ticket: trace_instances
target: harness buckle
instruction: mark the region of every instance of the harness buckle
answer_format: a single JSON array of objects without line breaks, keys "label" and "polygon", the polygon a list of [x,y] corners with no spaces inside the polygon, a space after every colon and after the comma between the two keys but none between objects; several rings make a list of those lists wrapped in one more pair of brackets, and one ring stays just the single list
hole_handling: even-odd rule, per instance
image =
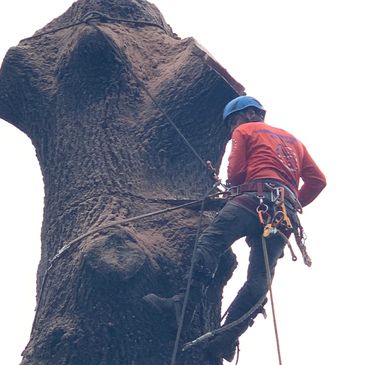
[{"label": "harness buckle", "polygon": [[280,191],[278,187],[276,187],[272,189],[270,193],[271,197],[270,195],[271,201],[272,203],[276,203],[280,197]]},{"label": "harness buckle", "polygon": [[257,212],[260,223],[264,225],[265,223],[264,215],[266,215],[267,219],[266,218],[267,224],[270,217],[271,216],[267,213],[269,208],[268,209],[268,205],[264,204],[263,201],[260,200],[260,204],[257,206],[256,211]]},{"label": "harness buckle", "polygon": [[240,192],[239,188],[239,184],[238,186],[232,186],[227,189],[227,193],[233,197],[238,196]]}]

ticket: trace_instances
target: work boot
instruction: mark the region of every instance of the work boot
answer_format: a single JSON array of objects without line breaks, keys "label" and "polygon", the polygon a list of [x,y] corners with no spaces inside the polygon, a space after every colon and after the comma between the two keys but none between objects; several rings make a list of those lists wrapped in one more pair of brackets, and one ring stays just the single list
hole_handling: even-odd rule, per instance
[{"label": "work boot", "polygon": [[205,347],[205,350],[209,358],[215,359],[224,358],[227,362],[231,362],[234,359],[239,342],[238,338],[234,332],[227,330],[226,332],[222,332],[217,335],[210,341],[209,341]]},{"label": "work boot", "polygon": [[[180,321],[182,310],[185,294],[185,289],[179,293],[169,298],[161,297],[153,293],[148,294],[142,299],[160,315],[175,315],[178,326]],[[189,297],[186,309],[185,318],[185,323],[191,320],[194,313],[196,307],[202,299],[202,295],[204,287],[203,283],[193,280],[190,286]]]},{"label": "work boot", "polygon": [[172,297],[168,298],[161,297],[153,293],[150,293],[143,297],[143,300],[155,310],[160,315],[167,314],[174,315],[176,319],[177,324],[178,324],[181,316],[181,312],[183,304],[184,298],[184,293],[180,293]]},{"label": "work boot", "polygon": [[[235,356],[236,350],[239,344],[239,338],[248,328],[248,327],[253,325],[255,317],[260,313],[265,314],[264,306],[267,301],[266,297],[263,302],[251,316],[241,323],[240,323],[217,334],[206,346],[206,353],[212,358],[222,358],[229,362],[233,360]],[[221,328],[224,329],[224,327],[237,320],[243,315],[242,310],[239,305],[240,301],[238,297],[230,307],[226,320]]]},{"label": "work boot", "polygon": [[228,362],[232,362],[232,361],[235,357],[236,353],[236,349],[237,349],[239,345],[239,341],[238,338],[234,338],[236,339],[230,339],[225,342],[224,340],[218,340],[217,342],[213,340],[209,347],[206,351],[207,351],[210,357],[215,358],[222,358]]},{"label": "work boot", "polygon": [[239,339],[237,339],[231,343],[231,345],[226,347],[222,356],[227,362],[231,362],[234,358],[236,354],[236,350],[238,349],[239,345]]}]

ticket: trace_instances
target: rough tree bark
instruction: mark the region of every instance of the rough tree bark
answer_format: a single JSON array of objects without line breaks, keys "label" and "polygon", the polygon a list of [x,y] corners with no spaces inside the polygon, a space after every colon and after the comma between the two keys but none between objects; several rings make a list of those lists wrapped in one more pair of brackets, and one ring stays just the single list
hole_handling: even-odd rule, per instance
[{"label": "rough tree bark", "polygon": [[[78,0],[70,9],[36,33],[37,37],[24,40],[7,52],[0,73],[0,116],[27,134],[34,144],[44,179],[45,201],[42,235],[42,250],[37,281],[37,309],[29,343],[23,353],[22,365],[134,365],[169,364],[175,337],[174,319],[166,318],[162,321],[143,305],[142,296],[151,291],[167,296],[173,294],[184,283],[182,279],[189,266],[198,220],[198,211],[185,209],[105,229],[79,240],[54,260],[55,255],[69,242],[91,230],[112,222],[169,207],[169,199],[200,199],[211,183],[204,168],[187,147],[150,96],[162,107],[202,157],[219,166],[230,132],[221,124],[221,111],[226,102],[244,91],[192,38],[180,39],[172,31],[155,6],[143,0]],[[231,274],[234,258],[231,253],[224,258],[216,281],[203,301],[204,311],[200,308],[191,327],[182,332],[182,343],[218,325],[222,289]],[[201,352],[192,351],[178,355],[177,364],[212,364]],[[116,18],[147,22],[148,24],[119,22]],[[92,11],[105,14],[109,19],[99,15],[89,18]]]}]

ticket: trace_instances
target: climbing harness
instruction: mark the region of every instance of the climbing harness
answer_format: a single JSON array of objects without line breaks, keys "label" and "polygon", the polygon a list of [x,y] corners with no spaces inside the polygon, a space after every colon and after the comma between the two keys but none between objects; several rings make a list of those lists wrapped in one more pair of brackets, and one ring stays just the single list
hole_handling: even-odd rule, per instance
[{"label": "climbing harness", "polygon": [[277,182],[260,182],[253,182],[227,188],[226,194],[231,198],[241,195],[246,193],[251,196],[257,198],[259,202],[255,209],[260,223],[264,226],[263,236],[267,237],[272,234],[279,234],[285,241],[291,253],[293,262],[298,260],[288,238],[292,232],[297,245],[302,255],[305,265],[310,267],[312,262],[309,256],[305,245],[306,237],[304,230],[299,220],[298,213],[302,213],[302,207],[297,199],[290,189]]}]

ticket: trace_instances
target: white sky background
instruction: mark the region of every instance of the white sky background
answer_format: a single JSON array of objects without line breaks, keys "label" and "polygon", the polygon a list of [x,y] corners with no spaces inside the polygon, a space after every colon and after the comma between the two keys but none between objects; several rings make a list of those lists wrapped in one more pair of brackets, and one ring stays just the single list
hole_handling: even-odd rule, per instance
[{"label": "white sky background", "polygon": [[[259,99],[267,109],[267,122],[292,132],[307,145],[309,151],[327,176],[329,186],[312,205],[306,208],[302,221],[308,235],[307,247],[314,262],[312,269],[305,267],[301,260],[293,264],[288,253],[278,266],[273,289],[284,365],[350,364],[357,365],[365,364],[363,344],[364,314],[365,301],[363,291],[365,240],[361,229],[364,203],[362,188],[363,172],[362,134],[365,73],[364,39],[365,29],[361,0],[310,0],[304,1],[282,0],[235,0],[185,1],[155,0],[156,4],[176,33],[183,38],[192,36],[208,50],[246,89],[247,93]],[[0,364],[15,365],[21,362],[20,354],[28,341],[35,308],[35,289],[36,271],[40,255],[40,234],[43,204],[43,185],[33,146],[27,137],[9,124],[0,119],[0,213],[1,239]],[[4,57],[7,50],[64,12],[74,2],[66,0],[0,0],[0,60]],[[265,321],[260,316],[255,325],[241,339],[240,364],[263,365],[278,363],[272,321],[271,316]],[[234,249],[241,263],[225,294],[225,308],[233,298],[236,291],[245,281],[248,248],[244,242],[237,242]]]}]

